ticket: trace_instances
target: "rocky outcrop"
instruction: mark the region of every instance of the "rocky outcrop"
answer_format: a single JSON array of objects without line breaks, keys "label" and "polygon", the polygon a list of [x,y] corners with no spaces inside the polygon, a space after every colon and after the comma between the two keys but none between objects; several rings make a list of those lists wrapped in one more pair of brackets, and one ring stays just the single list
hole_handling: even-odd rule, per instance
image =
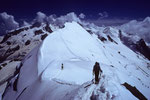
[{"label": "rocky outcrop", "polygon": [[150,48],[148,47],[143,39],[140,39],[136,44],[136,49],[147,58],[150,60]]}]

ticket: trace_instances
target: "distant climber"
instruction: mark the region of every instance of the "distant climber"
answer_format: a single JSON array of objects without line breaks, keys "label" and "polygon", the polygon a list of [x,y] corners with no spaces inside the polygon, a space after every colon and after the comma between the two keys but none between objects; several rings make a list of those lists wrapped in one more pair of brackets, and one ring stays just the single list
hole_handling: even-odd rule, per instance
[{"label": "distant climber", "polygon": [[95,84],[98,84],[99,82],[99,71],[101,75],[102,71],[98,62],[96,62],[93,68],[93,76],[95,73]]},{"label": "distant climber", "polygon": [[62,71],[64,68],[63,64],[62,62],[61,69]]}]

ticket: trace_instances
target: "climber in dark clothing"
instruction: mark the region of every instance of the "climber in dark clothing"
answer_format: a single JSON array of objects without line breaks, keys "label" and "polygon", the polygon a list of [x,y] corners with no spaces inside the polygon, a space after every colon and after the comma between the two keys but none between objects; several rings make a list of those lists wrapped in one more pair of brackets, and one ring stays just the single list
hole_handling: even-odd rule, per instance
[{"label": "climber in dark clothing", "polygon": [[93,76],[95,73],[95,84],[98,84],[99,82],[99,72],[102,73],[102,71],[98,62],[96,62],[93,68]]},{"label": "climber in dark clothing", "polygon": [[62,62],[61,70],[65,69],[64,68],[64,67]]}]

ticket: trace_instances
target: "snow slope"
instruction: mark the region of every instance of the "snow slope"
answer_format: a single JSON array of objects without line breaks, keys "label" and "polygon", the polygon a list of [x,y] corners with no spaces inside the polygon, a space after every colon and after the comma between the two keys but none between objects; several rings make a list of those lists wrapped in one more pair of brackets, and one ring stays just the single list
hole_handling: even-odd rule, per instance
[{"label": "snow slope", "polygon": [[[30,52],[22,62],[21,70],[18,76],[14,77],[11,81],[4,94],[4,100],[40,100],[68,100],[72,99],[79,100],[89,100],[94,97],[100,100],[137,100],[137,98],[121,84],[126,82],[135,87],[148,99],[150,99],[149,93],[150,89],[150,69],[148,64],[150,63],[148,60],[137,54],[124,45],[122,43],[118,37],[118,30],[111,28],[109,32],[101,32],[98,34],[108,39],[105,41],[101,41],[96,34],[90,34],[81,26],[75,22],[66,23],[64,29],[59,29],[54,32],[47,37],[44,41]],[[101,68],[103,71],[100,83],[96,85],[92,83],[93,76],[92,75],[92,68],[97,60],[100,64]],[[61,66],[62,62],[65,68],[61,69]],[[108,34],[113,40],[112,42],[108,37]],[[16,87],[18,89],[13,89]]]}]

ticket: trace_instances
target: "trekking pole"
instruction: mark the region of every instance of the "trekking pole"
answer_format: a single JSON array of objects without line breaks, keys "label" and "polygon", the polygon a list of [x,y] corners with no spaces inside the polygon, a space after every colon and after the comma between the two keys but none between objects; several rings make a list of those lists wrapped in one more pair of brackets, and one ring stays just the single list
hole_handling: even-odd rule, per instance
[{"label": "trekking pole", "polygon": [[92,72],[92,81],[94,84],[94,74]]},{"label": "trekking pole", "polygon": [[102,74],[102,73],[101,71],[99,78],[100,81]]}]

